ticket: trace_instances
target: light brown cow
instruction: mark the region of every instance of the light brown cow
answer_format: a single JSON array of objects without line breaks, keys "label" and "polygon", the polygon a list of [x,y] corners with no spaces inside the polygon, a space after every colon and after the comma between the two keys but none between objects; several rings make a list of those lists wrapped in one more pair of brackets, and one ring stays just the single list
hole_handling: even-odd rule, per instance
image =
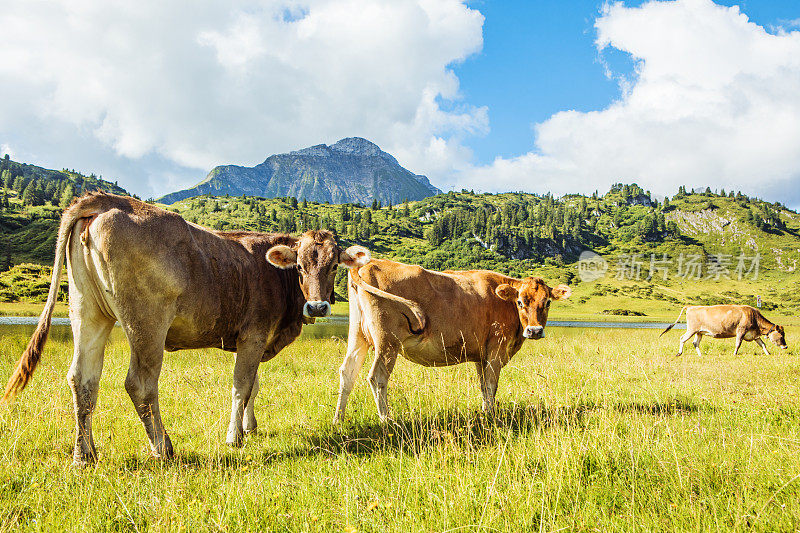
[{"label": "light brown cow", "polygon": [[48,298],[35,332],[8,383],[3,399],[7,402],[29,382],[46,342],[65,257],[68,265],[70,317],[74,340],[74,357],[67,378],[73,393],[76,423],[74,462],[81,465],[96,459],[90,419],[96,405],[106,340],[118,320],[130,343],[131,357],[125,387],[146,430],[154,456],[170,457],[174,451],[162,424],[158,396],[158,380],[165,350],[214,347],[237,352],[233,373],[232,410],[226,441],[233,446],[242,445],[244,433],[256,429],[253,405],[258,388],[257,369],[260,362],[269,360],[299,335],[303,323],[328,314],[333,297],[333,284],[337,263],[354,264],[348,253],[340,250],[330,232],[308,232],[299,238],[278,234],[212,231],[188,222],[178,215],[128,197],[93,192],[77,200],[63,214],[58,234],[53,275]]},{"label": "light brown cow", "polygon": [[467,362],[475,363],[481,387],[484,411],[492,412],[500,371],[521,347],[524,339],[542,339],[551,300],[567,298],[572,290],[564,284],[551,289],[541,278],[514,279],[494,272],[481,270],[437,272],[388,260],[371,259],[366,254],[356,262],[364,266],[349,269],[349,329],[347,353],[340,368],[340,387],[334,422],[342,420],[348,397],[370,346],[374,348],[375,358],[368,378],[381,420],[388,416],[387,384],[399,353],[412,362],[427,366],[444,366]]},{"label": "light brown cow", "polygon": [[714,305],[712,306],[686,306],[682,308],[675,322],[664,330],[660,336],[674,327],[680,319],[681,314],[686,310],[687,330],[680,338],[678,356],[682,354],[684,344],[694,335],[695,339],[693,343],[698,355],[702,355],[699,349],[700,341],[704,335],[716,338],[736,338],[735,344],[734,355],[737,354],[742,341],[754,341],[769,355],[765,344],[760,337],[765,334],[773,343],[783,349],[787,348],[783,327],[774,324],[768,320],[756,309],[750,306],[742,305]]}]

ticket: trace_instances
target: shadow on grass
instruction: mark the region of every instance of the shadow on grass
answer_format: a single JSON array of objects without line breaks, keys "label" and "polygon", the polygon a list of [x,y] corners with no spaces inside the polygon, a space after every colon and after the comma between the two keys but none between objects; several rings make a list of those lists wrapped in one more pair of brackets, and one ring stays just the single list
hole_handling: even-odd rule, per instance
[{"label": "shadow on grass", "polygon": [[377,419],[366,423],[346,423],[341,428],[335,427],[327,434],[305,436],[312,453],[370,455],[380,451],[392,450],[407,453],[418,453],[426,448],[443,444],[452,444],[462,447],[477,448],[495,445],[509,437],[551,427],[583,428],[588,414],[593,411],[609,409],[622,413],[633,412],[658,416],[669,416],[679,413],[697,412],[700,408],[699,404],[690,400],[676,398],[668,401],[647,403],[631,402],[605,406],[597,403],[583,402],[571,406],[549,407],[543,404],[524,404],[497,406],[493,416],[488,416],[479,411],[468,412],[452,409],[431,415],[403,416],[381,423]]},{"label": "shadow on grass", "polygon": [[[123,461],[123,468],[130,470],[156,470],[172,466],[206,469],[240,469],[249,463],[262,466],[294,459],[346,455],[369,456],[381,453],[417,454],[429,448],[446,445],[469,449],[475,449],[496,445],[513,436],[555,427],[583,429],[588,415],[594,411],[608,410],[620,413],[636,413],[657,416],[669,416],[697,412],[702,407],[697,402],[680,397],[660,402],[626,402],[608,405],[589,402],[580,402],[574,405],[551,407],[542,404],[521,404],[497,406],[492,417],[481,412],[450,409],[433,414],[405,414],[381,424],[376,417],[367,421],[347,422],[339,426],[327,426],[322,433],[307,433],[299,436],[304,443],[271,453],[266,451],[251,455],[235,449],[223,454],[208,456],[185,450],[178,452],[174,461],[165,462],[131,455]],[[248,439],[259,439],[259,435],[250,435]],[[712,406],[703,406],[703,410],[711,410]]]}]

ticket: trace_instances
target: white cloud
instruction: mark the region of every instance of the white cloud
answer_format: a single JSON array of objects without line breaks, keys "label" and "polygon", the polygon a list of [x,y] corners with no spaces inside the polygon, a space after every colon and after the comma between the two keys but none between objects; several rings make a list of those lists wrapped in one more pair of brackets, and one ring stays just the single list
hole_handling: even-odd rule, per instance
[{"label": "white cloud", "polygon": [[604,190],[615,181],[635,181],[656,193],[672,195],[680,184],[748,191],[800,206],[800,31],[771,33],[753,23],[736,7],[721,7],[708,0],[652,1],[633,9],[618,3],[607,5],[596,22],[598,51],[614,48],[630,54],[636,63],[634,79],[628,80],[620,98],[602,110],[591,112],[564,111],[537,125],[533,151],[515,158],[498,158],[490,165],[464,170],[459,177],[461,184],[489,190],[550,190],[556,193]]},{"label": "white cloud", "polygon": [[[120,175],[121,184],[143,195],[158,194],[195,182],[212,166],[222,163],[255,164],[270,154],[353,135],[369,137],[417,172],[439,172],[471,156],[459,142],[464,136],[488,130],[487,110],[459,103],[458,80],[449,67],[481,49],[483,16],[459,0],[241,0],[224,3],[207,0],[194,2],[53,0],[11,3],[0,10],[0,58],[0,140],[7,139],[32,161]],[[142,174],[137,177],[132,163],[141,163]],[[158,177],[158,169],[166,167],[164,178]]]}]

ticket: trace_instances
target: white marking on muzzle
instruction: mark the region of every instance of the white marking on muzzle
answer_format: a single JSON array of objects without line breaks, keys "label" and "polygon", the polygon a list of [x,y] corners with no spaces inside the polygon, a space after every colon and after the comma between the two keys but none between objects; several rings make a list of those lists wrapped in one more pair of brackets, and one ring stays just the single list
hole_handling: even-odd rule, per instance
[{"label": "white marking on muzzle", "polygon": [[544,327],[540,326],[527,326],[523,332],[523,337],[526,338],[531,339],[535,337],[541,339],[545,337]]},{"label": "white marking on muzzle", "polygon": [[[303,315],[307,318],[316,318],[325,317],[330,314],[330,304],[325,301],[312,301],[304,303],[303,311]],[[321,306],[325,309],[322,314],[318,314],[312,315],[309,310],[309,306],[313,307],[317,306]]]}]

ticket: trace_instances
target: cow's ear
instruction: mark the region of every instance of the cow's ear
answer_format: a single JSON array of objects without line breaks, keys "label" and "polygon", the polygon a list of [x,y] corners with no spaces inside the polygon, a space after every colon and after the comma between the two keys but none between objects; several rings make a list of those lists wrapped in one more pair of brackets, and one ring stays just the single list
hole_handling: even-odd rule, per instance
[{"label": "cow's ear", "polygon": [[266,255],[267,261],[274,266],[281,269],[287,269],[296,265],[297,259],[297,254],[295,250],[285,245],[276,245],[269,249]]},{"label": "cow's ear", "polygon": [[345,250],[340,252],[339,262],[349,268],[360,267],[365,265],[370,261],[371,257],[369,250],[362,246],[354,245]]},{"label": "cow's ear", "polygon": [[507,301],[512,301],[516,299],[518,295],[518,290],[509,284],[502,284],[495,288],[496,295],[500,298]]},{"label": "cow's ear", "polygon": [[568,298],[571,295],[572,291],[570,287],[564,284],[560,284],[551,290],[551,297],[556,300],[560,300]]}]

